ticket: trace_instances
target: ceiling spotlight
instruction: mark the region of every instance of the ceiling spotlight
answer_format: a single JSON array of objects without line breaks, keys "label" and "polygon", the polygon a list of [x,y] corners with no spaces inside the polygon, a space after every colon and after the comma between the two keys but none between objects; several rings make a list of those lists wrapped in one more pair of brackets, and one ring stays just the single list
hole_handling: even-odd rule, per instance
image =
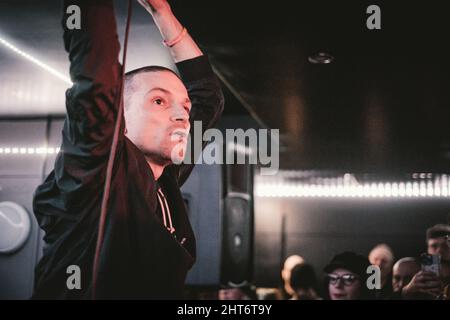
[{"label": "ceiling spotlight", "polygon": [[313,64],[327,64],[331,63],[334,59],[334,58],[331,54],[324,52],[318,52],[318,53],[310,55],[308,58],[308,61]]}]

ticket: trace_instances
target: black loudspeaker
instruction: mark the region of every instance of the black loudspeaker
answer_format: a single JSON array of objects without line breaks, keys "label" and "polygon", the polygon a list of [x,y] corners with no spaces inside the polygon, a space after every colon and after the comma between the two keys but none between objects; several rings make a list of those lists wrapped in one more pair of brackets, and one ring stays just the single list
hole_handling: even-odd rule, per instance
[{"label": "black loudspeaker", "polygon": [[228,287],[240,287],[252,282],[253,272],[253,226],[254,222],[253,211],[253,166],[246,161],[246,164],[225,165],[224,168],[225,185],[222,214],[222,224],[221,273],[221,285]]}]

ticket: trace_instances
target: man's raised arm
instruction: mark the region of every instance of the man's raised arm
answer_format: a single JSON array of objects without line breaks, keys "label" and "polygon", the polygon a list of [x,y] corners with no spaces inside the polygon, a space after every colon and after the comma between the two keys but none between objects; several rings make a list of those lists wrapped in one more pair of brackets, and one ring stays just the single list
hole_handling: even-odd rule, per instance
[{"label": "man's raised arm", "polygon": [[[197,139],[202,139],[203,133],[209,128],[215,125],[223,111],[224,105],[224,99],[220,84],[212,69],[207,56],[204,55],[196,43],[174,15],[167,0],[138,0],[138,2],[150,12],[153,18],[155,23],[159,29],[163,40],[166,44],[175,62],[181,77],[187,89],[192,105],[190,115],[191,131],[190,129],[191,141],[190,162],[176,167],[179,185],[183,184],[190,174],[193,168],[193,164],[198,156],[194,141]],[[198,137],[194,137],[194,122],[201,122],[201,135]],[[202,143],[203,147],[207,144]]]},{"label": "man's raised arm", "polygon": [[[195,58],[204,54],[203,53],[188,33],[183,35],[184,28],[174,15],[167,0],[137,0],[141,5],[146,8],[153,18],[155,23],[159,30],[163,39],[167,42],[175,41],[177,45],[170,46],[169,50],[173,58],[175,63]],[[175,40],[180,36],[180,42]]]},{"label": "man's raised arm", "polygon": [[117,112],[115,103],[121,67],[118,61],[119,48],[113,4],[111,0],[64,0],[64,13],[70,5],[79,6],[81,14],[81,29],[69,29],[66,22],[70,15],[65,13],[63,20],[65,49],[69,53],[71,78],[74,86],[66,92],[66,101],[67,115],[63,131],[63,149],[64,157],[69,158],[64,161],[64,166],[71,164],[82,167],[77,169],[91,169],[98,161],[107,160],[111,144]]}]

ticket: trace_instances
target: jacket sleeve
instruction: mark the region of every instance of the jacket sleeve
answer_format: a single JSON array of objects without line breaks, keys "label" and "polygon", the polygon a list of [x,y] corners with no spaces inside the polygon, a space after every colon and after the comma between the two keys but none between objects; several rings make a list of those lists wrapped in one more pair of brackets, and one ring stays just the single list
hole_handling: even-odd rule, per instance
[{"label": "jacket sleeve", "polygon": [[[116,107],[121,66],[118,61],[119,48],[113,4],[111,0],[65,0],[64,5],[64,16],[62,21],[64,30],[64,46],[69,55],[70,65],[70,74],[73,85],[66,93],[66,106],[67,112],[62,133],[62,142],[61,151],[55,163],[55,179],[61,192],[69,198],[71,202],[79,202],[77,198],[87,191],[82,187],[104,175],[109,155],[118,111]],[[67,18],[71,15],[66,13],[66,8],[71,5],[79,6],[81,13],[81,29],[69,30],[66,25]],[[123,143],[123,133],[120,133],[120,143]]]},{"label": "jacket sleeve", "polygon": [[[224,98],[220,83],[212,69],[207,56],[205,55],[199,57],[177,63],[177,67],[181,77],[187,89],[192,105],[190,113],[190,123],[191,127],[190,131],[191,141],[190,145],[191,149],[189,162],[177,166],[178,172],[178,184],[181,186],[188,178],[192,170],[201,150],[195,150],[196,144],[194,141],[203,141],[202,138],[205,131],[215,125],[220,117],[224,109]],[[196,132],[194,122],[197,122],[197,125],[201,124],[202,131]],[[202,150],[207,143],[202,142]],[[195,135],[201,132],[201,137]]]}]

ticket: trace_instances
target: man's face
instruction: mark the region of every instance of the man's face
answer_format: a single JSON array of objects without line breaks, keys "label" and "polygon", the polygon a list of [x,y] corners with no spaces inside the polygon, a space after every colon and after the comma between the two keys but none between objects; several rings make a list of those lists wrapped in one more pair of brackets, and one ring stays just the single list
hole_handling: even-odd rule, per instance
[{"label": "man's face", "polygon": [[133,92],[125,101],[125,119],[127,131],[126,135],[145,155],[148,160],[159,165],[166,165],[183,160],[185,155],[188,136],[190,127],[189,116],[191,105],[186,88],[180,79],[169,71],[160,71],[156,72],[147,72],[136,75],[133,80]]},{"label": "man's face", "polygon": [[405,261],[394,265],[393,272],[393,276],[392,283],[394,292],[398,292],[411,281],[415,274],[420,271],[420,266],[416,263],[412,261]]},{"label": "man's face", "polygon": [[439,238],[434,238],[428,239],[427,245],[428,247],[428,254],[440,255],[442,260],[446,262],[450,262],[450,251],[449,244],[446,237],[441,237]]},{"label": "man's face", "polygon": [[386,277],[391,271],[393,262],[390,256],[385,250],[378,248],[379,249],[375,249],[370,253],[369,258],[369,260],[372,265],[377,265],[380,269],[382,276],[382,277]]}]

